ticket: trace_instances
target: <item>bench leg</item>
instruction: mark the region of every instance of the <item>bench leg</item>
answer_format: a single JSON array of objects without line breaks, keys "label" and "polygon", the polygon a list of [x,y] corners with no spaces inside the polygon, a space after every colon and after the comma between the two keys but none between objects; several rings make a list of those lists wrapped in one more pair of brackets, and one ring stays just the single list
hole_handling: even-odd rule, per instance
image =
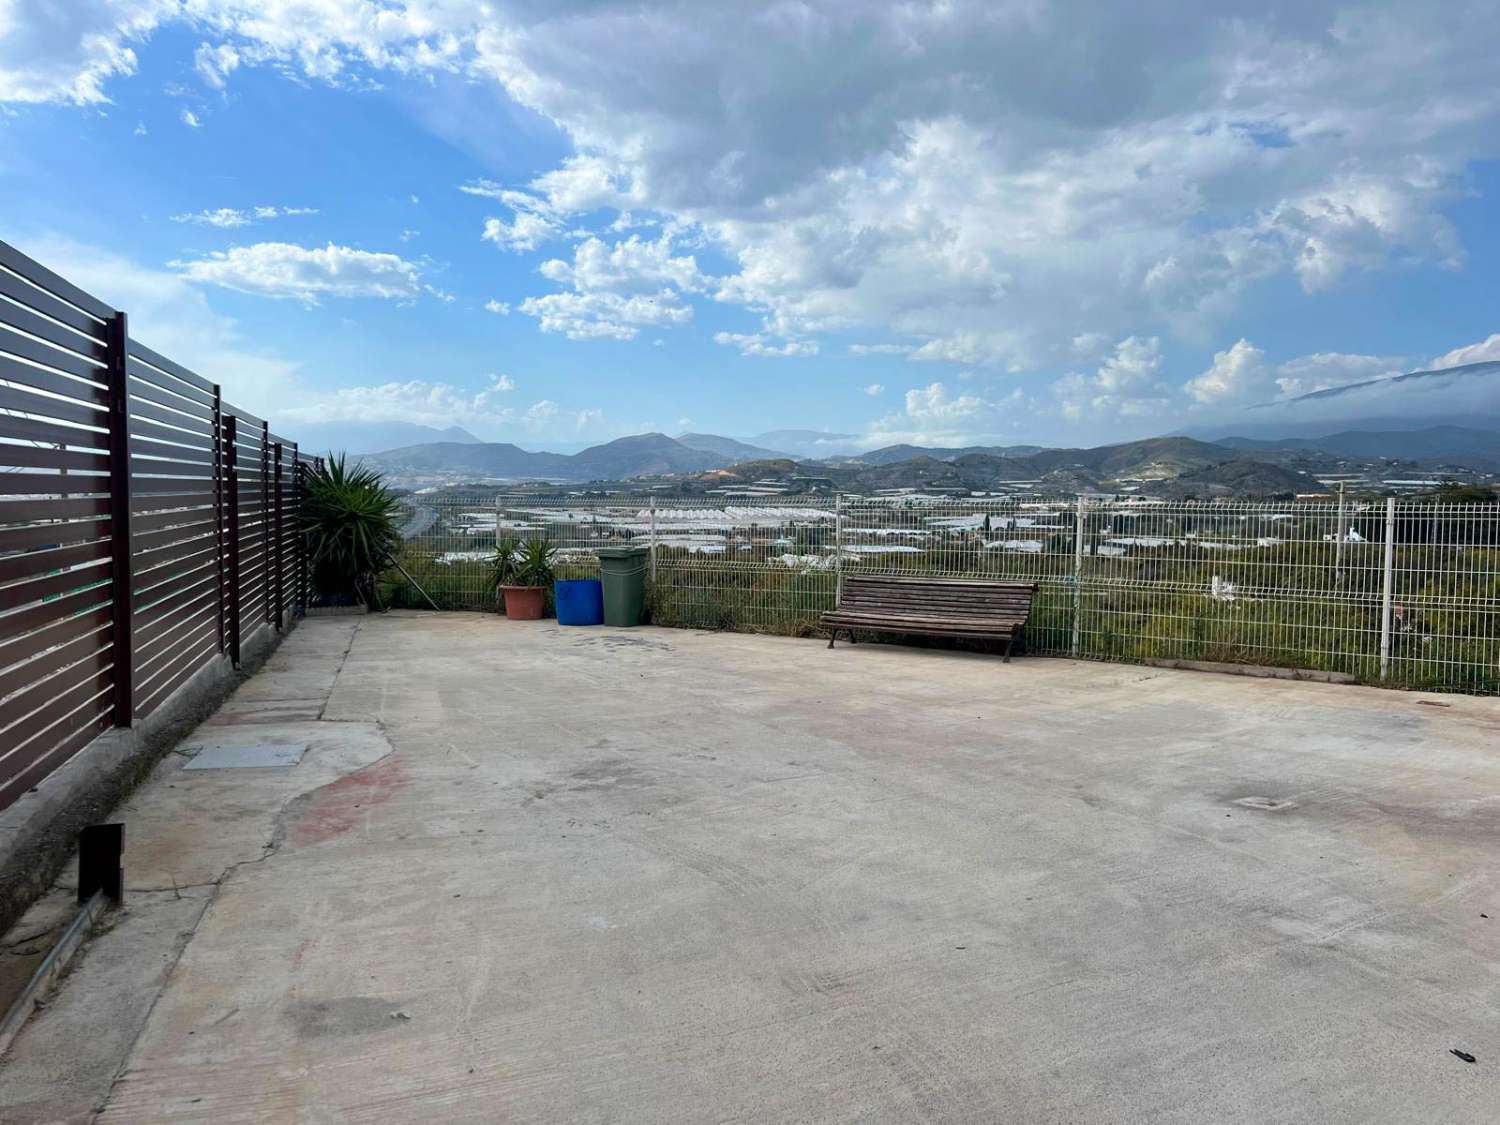
[{"label": "bench leg", "polygon": [[1014,638],[1013,634],[1006,639],[1006,647],[1002,662],[1009,663],[1011,658],[1011,651]]},{"label": "bench leg", "polygon": [[833,649],[836,638],[839,630],[835,628],[830,631],[830,636],[828,646],[829,649]]}]

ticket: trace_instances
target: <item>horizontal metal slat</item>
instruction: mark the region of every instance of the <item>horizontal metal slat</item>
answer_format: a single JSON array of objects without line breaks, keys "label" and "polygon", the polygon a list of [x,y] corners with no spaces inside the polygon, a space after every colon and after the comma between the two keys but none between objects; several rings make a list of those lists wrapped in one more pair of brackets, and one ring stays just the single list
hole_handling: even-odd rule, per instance
[{"label": "horizontal metal slat", "polygon": [[111,543],[106,539],[71,546],[50,548],[0,557],[0,582],[8,582],[96,560],[109,558],[111,554]]},{"label": "horizontal metal slat", "polygon": [[[95,565],[75,570],[71,570],[56,574],[43,575],[0,587],[0,612],[11,610],[59,594],[77,591],[109,579],[109,568]],[[0,617],[0,629],[5,628],[5,620]]]},{"label": "horizontal metal slat", "polygon": [[22,335],[0,322],[0,351],[29,360],[84,379],[98,379],[103,369],[72,352]]},{"label": "horizontal metal slat", "polygon": [[107,413],[78,400],[57,398],[12,387],[0,387],[0,410],[12,410],[49,419],[76,423],[87,426],[103,426],[107,424]]},{"label": "horizontal metal slat", "polygon": [[101,301],[40,264],[7,243],[0,241],[0,265],[12,271],[37,286],[100,319],[107,319],[113,315],[113,310]]},{"label": "horizontal metal slat", "polygon": [[129,348],[130,355],[168,374],[202,393],[211,396],[213,392],[213,384],[197,374],[165,357],[136,340],[132,339]]},{"label": "horizontal metal slat", "polygon": [[73,378],[50,369],[29,364],[10,357],[0,356],[0,378],[38,390],[50,392],[101,407],[108,407],[108,389],[96,381],[104,378],[102,368],[92,380]]},{"label": "horizontal metal slat", "polygon": [[0,466],[77,471],[108,472],[109,458],[107,454],[81,451],[60,450],[52,447],[12,445],[0,443]]},{"label": "horizontal metal slat", "polygon": [[110,502],[107,496],[98,498],[0,501],[0,524],[19,523],[42,520],[61,520],[93,515],[108,515],[110,508]]},{"label": "horizontal metal slat", "polygon": [[100,340],[104,339],[105,329],[103,321],[48,292],[34,286],[4,270],[0,270],[0,293],[77,330]]},{"label": "horizontal metal slat", "polygon": [[103,341],[90,335],[81,334],[58,324],[29,309],[18,307],[7,302],[0,302],[0,323],[38,337],[58,346],[78,353],[87,358],[103,362],[107,359],[107,349]]}]

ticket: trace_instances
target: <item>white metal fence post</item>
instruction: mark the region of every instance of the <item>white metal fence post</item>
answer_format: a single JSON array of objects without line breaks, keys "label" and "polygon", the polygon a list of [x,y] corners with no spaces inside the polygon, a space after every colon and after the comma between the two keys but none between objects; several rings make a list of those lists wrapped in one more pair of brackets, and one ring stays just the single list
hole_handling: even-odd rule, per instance
[{"label": "white metal fence post", "polygon": [[1381,615],[1380,674],[1382,681],[1389,676],[1392,640],[1395,512],[1396,499],[1388,496],[1386,505],[1385,536],[1383,560]]},{"label": "white metal fence post", "polygon": [[653,591],[657,581],[657,545],[656,522],[656,497],[653,493],[649,499],[649,545],[650,579]]},{"label": "white metal fence post", "polygon": [[1081,493],[1077,498],[1075,514],[1075,538],[1072,582],[1073,580],[1073,600],[1072,631],[1070,653],[1075,658],[1080,655],[1081,645],[1081,576],[1083,564],[1086,509],[1086,499]]},{"label": "white metal fence post", "polygon": [[1348,539],[1348,530],[1346,496],[1344,482],[1340,481],[1338,485],[1338,499],[1335,559],[1335,583],[1341,585],[1343,581],[1345,546]]},{"label": "white metal fence post", "polygon": [[843,493],[837,493],[835,498],[836,502],[835,519],[835,563],[836,581],[835,604],[836,609],[841,606],[844,551],[843,546]]}]

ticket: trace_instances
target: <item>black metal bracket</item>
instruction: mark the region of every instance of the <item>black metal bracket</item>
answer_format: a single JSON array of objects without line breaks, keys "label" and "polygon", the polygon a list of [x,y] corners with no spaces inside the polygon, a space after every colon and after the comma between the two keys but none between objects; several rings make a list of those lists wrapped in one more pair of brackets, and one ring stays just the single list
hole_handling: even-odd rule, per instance
[{"label": "black metal bracket", "polygon": [[78,902],[85,903],[98,891],[116,904],[123,903],[124,883],[123,857],[124,841],[124,825],[117,823],[87,826],[80,832],[79,843]]}]

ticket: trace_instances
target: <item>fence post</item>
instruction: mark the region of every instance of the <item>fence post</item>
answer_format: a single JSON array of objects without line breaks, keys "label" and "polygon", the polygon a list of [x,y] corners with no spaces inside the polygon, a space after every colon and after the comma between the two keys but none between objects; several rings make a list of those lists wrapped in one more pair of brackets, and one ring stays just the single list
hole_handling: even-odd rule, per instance
[{"label": "fence post", "polygon": [[239,525],[239,489],[237,435],[237,418],[231,415],[223,418],[223,475],[227,497],[227,549],[225,553],[225,570],[221,580],[227,584],[226,603],[228,634],[227,641],[229,657],[237,669],[241,662],[240,631],[240,585],[239,576],[240,548]]},{"label": "fence post", "polygon": [[835,609],[841,607],[844,551],[843,540],[843,493],[836,493],[835,544],[835,568],[836,576]]},{"label": "fence post", "polygon": [[1396,499],[1388,496],[1386,505],[1385,534],[1382,581],[1380,660],[1380,676],[1383,681],[1389,677],[1392,639],[1395,511]]},{"label": "fence post", "polygon": [[1345,551],[1345,546],[1348,535],[1345,483],[1341,480],[1338,484],[1338,501],[1336,535],[1335,580],[1335,585],[1341,585],[1343,580],[1343,566]]},{"label": "fence post", "polygon": [[654,493],[649,496],[649,544],[650,578],[651,586],[654,593],[657,583],[657,545],[656,522],[656,498]]},{"label": "fence post", "polygon": [[224,442],[221,387],[216,383],[213,387],[212,423],[212,473],[215,517],[216,569],[216,598],[218,650],[222,655],[226,648],[226,612],[224,584],[225,552],[224,521]]},{"label": "fence post", "polygon": [[1081,578],[1084,556],[1086,501],[1085,495],[1079,494],[1076,501],[1075,518],[1075,540],[1072,578],[1073,596],[1072,630],[1070,651],[1071,657],[1078,658],[1081,650]]},{"label": "fence post", "polygon": [[283,628],[285,601],[284,575],[283,502],[283,443],[277,442],[274,446],[274,563],[274,602],[273,625],[279,633]]},{"label": "fence post", "polygon": [[263,584],[265,621],[275,625],[273,600],[272,513],[271,486],[270,481],[271,457],[268,422],[262,422],[259,436],[260,448],[260,475],[261,493],[260,516],[262,547]]},{"label": "fence post", "polygon": [[132,495],[130,464],[130,418],[128,376],[128,326],[125,312],[116,312],[106,324],[107,340],[108,436],[111,531],[111,558],[113,723],[121,728],[133,725],[133,664]]}]

